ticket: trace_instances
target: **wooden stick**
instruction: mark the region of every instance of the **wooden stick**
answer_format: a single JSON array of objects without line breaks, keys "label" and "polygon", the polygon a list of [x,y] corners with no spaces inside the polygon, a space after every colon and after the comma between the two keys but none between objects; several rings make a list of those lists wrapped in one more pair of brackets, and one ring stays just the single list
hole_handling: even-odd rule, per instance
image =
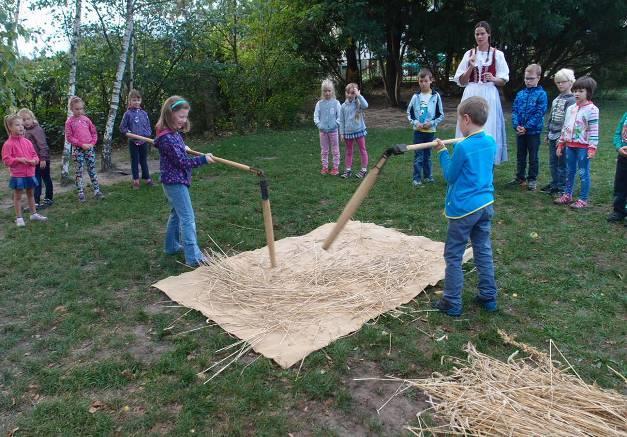
[{"label": "wooden stick", "polygon": [[[375,183],[383,167],[392,153],[386,151],[364,179],[354,194],[345,207],[331,232],[322,245],[323,250],[327,250],[335,240],[346,224],[355,213]],[[411,150],[421,150],[431,148],[438,144],[435,140],[431,142],[421,143],[399,147],[400,152]],[[455,138],[441,141],[445,144],[457,143],[464,138]]]}]

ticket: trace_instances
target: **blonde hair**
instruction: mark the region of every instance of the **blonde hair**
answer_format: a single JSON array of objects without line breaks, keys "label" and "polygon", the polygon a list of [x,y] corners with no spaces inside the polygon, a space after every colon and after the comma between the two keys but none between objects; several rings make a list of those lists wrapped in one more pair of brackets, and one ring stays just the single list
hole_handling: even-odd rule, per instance
[{"label": "blonde hair", "polygon": [[564,81],[568,81],[574,83],[576,79],[574,71],[572,69],[564,68],[556,72],[554,76],[554,81],[560,81],[560,82]]},{"label": "blonde hair", "polygon": [[[359,100],[360,99],[355,99],[356,108],[355,115],[355,120],[358,121],[362,117],[362,113],[361,104]],[[358,90],[359,88],[357,84],[355,83],[350,83],[346,85],[345,90],[348,93],[350,90],[354,89]]]},{"label": "blonde hair", "polygon": [[526,67],[525,72],[527,72],[527,71],[535,73],[540,79],[542,74],[542,69],[540,65],[538,64],[531,64]]},{"label": "blonde hair", "polygon": [[11,136],[11,132],[10,128],[17,119],[21,120],[21,115],[20,117],[17,113],[13,113],[13,114],[6,115],[4,118],[4,124],[7,134],[7,135]]},{"label": "blonde hair", "polygon": [[[175,95],[170,97],[163,103],[159,119],[157,122],[156,127],[157,131],[168,129],[175,131],[177,130],[174,120],[173,114],[183,109],[192,109],[189,103],[185,98]],[[188,132],[192,128],[188,119],[182,128],[178,130],[184,132]]]},{"label": "blonde hair", "polygon": [[460,103],[458,107],[458,116],[468,115],[473,123],[479,126],[484,126],[488,118],[489,108],[487,100],[482,97],[476,96],[468,98]]},{"label": "blonde hair", "polygon": [[326,89],[330,89],[332,93],[332,98],[336,98],[336,96],[334,84],[330,79],[326,79],[322,81],[321,86],[321,99],[324,99],[324,90]]},{"label": "blonde hair", "polygon": [[71,96],[68,103],[68,110],[72,112],[72,108],[76,103],[80,102],[84,104],[84,102],[80,97],[76,96]]},{"label": "blonde hair", "polygon": [[17,115],[23,118],[25,114],[31,117],[35,125],[39,124],[34,114],[30,109],[26,108],[21,108],[17,113]]}]

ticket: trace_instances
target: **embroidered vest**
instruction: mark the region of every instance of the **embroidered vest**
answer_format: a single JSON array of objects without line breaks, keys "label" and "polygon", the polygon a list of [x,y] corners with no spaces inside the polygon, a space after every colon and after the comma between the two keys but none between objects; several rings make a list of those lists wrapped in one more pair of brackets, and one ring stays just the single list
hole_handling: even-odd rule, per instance
[{"label": "embroidered vest", "polygon": [[[472,71],[469,81],[470,82],[478,83],[481,77],[481,82],[485,82],[483,79],[484,75],[489,72],[496,78],[496,64],[495,57],[496,49],[491,47],[489,49],[492,53],[492,58],[490,66],[481,65],[481,67],[476,66]],[[471,56],[476,53],[476,49],[472,49]]]}]

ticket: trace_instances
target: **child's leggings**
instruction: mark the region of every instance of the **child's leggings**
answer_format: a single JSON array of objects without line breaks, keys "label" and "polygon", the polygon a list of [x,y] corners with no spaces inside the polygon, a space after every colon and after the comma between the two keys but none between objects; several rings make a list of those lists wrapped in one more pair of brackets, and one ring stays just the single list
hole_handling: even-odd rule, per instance
[{"label": "child's leggings", "polygon": [[567,178],[565,190],[566,193],[572,196],[574,189],[575,177],[578,173],[581,181],[581,186],[579,198],[584,201],[588,201],[590,189],[590,160],[587,156],[588,152],[586,148],[565,147],[565,152],[567,164]]},{"label": "child's leggings", "polygon": [[340,154],[339,147],[338,132],[337,130],[333,132],[327,132],[319,131],[320,137],[321,156],[322,168],[327,169],[328,167],[328,162],[329,148],[331,148],[333,164],[333,169],[338,169],[340,161]]},{"label": "child's leggings", "polygon": [[99,188],[98,178],[96,172],[96,165],[95,150],[93,147],[87,150],[84,150],[79,147],[72,146],[72,157],[75,163],[75,184],[79,193],[84,193],[83,173],[84,163],[87,162],[87,169],[92,185],[94,192],[100,191]]},{"label": "child's leggings", "polygon": [[353,149],[354,141],[358,143],[361,162],[361,168],[368,168],[368,153],[367,155],[365,136],[364,136],[353,139],[346,139],[346,151],[345,164],[346,168],[352,168],[353,154]]}]

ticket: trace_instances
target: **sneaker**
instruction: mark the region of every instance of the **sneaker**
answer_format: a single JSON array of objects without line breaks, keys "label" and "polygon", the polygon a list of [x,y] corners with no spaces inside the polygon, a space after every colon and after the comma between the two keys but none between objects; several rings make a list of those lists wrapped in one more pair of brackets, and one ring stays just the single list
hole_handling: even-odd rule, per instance
[{"label": "sneaker", "polygon": [[412,183],[413,187],[418,187],[422,186],[422,182],[420,181],[413,180]]},{"label": "sneaker", "polygon": [[25,227],[25,222],[23,218],[21,217],[17,217],[15,222],[17,227]]},{"label": "sneaker", "polygon": [[426,177],[425,182],[429,183],[433,183],[435,182],[433,177],[428,177],[430,178],[427,178]]},{"label": "sneaker", "polygon": [[320,170],[320,174],[323,175],[325,175],[329,173],[329,170],[327,168],[323,168]]},{"label": "sneaker", "polygon": [[49,205],[45,203],[36,203],[36,209],[37,211],[41,210],[46,209]]},{"label": "sneaker", "polygon": [[581,200],[583,199],[578,199],[577,201],[571,204],[570,205],[571,208],[575,209],[579,209],[586,208],[588,205],[587,201]]},{"label": "sneaker", "polygon": [[140,188],[140,184],[139,180],[133,180],[132,184],[132,188],[135,190],[138,190]]},{"label": "sneaker", "polygon": [[537,185],[536,181],[528,181],[527,186],[527,190],[531,191],[535,191],[537,189]]},{"label": "sneaker", "polygon": [[544,186],[538,191],[545,193],[547,193],[551,194],[555,188],[553,188],[551,184],[548,184]]},{"label": "sneaker", "polygon": [[450,316],[455,317],[459,317],[462,313],[461,308],[455,308],[449,301],[444,299],[440,299],[432,303],[432,307]]},{"label": "sneaker", "polygon": [[351,177],[352,176],[352,172],[351,169],[346,169],[340,176],[341,178],[346,179]]},{"label": "sneaker", "polygon": [[337,168],[333,168],[329,173],[330,175],[335,176],[339,175],[339,170]]},{"label": "sneaker", "polygon": [[37,221],[44,222],[48,220],[47,217],[44,216],[38,213],[35,213],[30,215],[30,220],[33,221]]},{"label": "sneaker", "polygon": [[43,202],[44,205],[48,206],[52,206],[54,203],[55,202],[51,199],[45,198]]},{"label": "sneaker", "polygon": [[359,179],[363,179],[367,174],[368,173],[367,170],[361,170],[354,176]]},{"label": "sneaker", "polygon": [[625,215],[619,213],[614,211],[607,217],[607,221],[613,223],[621,222],[624,220],[625,216]]},{"label": "sneaker", "polygon": [[572,197],[571,195],[564,193],[559,197],[553,200],[555,204],[565,205],[570,204],[573,202]]},{"label": "sneaker", "polygon": [[497,311],[497,306],[496,299],[486,299],[479,295],[475,296],[474,302],[479,305],[485,310],[488,312],[493,312]]},{"label": "sneaker", "polygon": [[101,191],[96,191],[94,194],[95,199],[100,200],[104,199],[105,196],[104,195]]},{"label": "sneaker", "polygon": [[86,201],[85,194],[82,192],[81,191],[78,195],[78,198],[79,202],[84,203]]},{"label": "sneaker", "polygon": [[523,185],[525,182],[526,181],[516,178],[505,184],[508,186],[516,186]]},{"label": "sneaker", "polygon": [[150,178],[148,179],[147,179],[145,183],[146,183],[146,185],[151,187],[154,186],[154,183],[152,179]]}]

